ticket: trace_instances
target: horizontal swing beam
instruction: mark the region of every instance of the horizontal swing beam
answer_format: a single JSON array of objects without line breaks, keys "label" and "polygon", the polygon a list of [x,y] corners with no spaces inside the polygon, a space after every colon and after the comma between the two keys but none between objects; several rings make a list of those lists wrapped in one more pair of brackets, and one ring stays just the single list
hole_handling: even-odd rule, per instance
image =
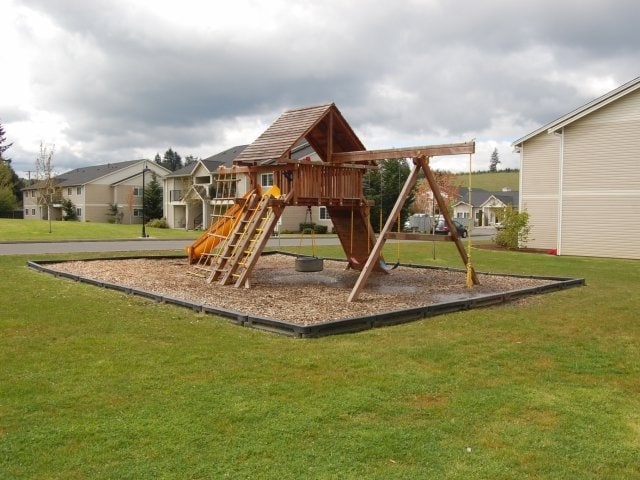
[{"label": "horizontal swing beam", "polygon": [[475,153],[475,141],[461,143],[416,147],[373,150],[335,153],[330,156],[329,163],[340,163],[361,162],[400,158],[411,158],[441,156],[449,155],[470,154]]}]

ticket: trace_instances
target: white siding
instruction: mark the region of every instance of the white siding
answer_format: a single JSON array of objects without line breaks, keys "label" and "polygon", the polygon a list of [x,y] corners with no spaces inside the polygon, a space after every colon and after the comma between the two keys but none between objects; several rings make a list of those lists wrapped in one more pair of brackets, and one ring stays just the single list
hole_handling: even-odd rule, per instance
[{"label": "white siding", "polygon": [[557,248],[557,232],[559,209],[560,155],[561,142],[558,136],[543,133],[525,142],[521,149],[522,166],[521,171],[521,180],[520,207],[521,211],[526,210],[529,215],[531,230],[527,247],[534,248],[553,249]]},{"label": "white siding", "polygon": [[640,258],[640,91],[636,91],[566,127],[564,134],[563,202],[561,254],[621,258]]}]

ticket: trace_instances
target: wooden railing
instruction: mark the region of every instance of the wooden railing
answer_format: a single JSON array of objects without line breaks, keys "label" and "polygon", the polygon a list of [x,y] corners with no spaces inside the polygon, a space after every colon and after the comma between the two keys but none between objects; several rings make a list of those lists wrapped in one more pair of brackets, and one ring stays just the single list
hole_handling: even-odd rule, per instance
[{"label": "wooden railing", "polygon": [[288,194],[294,188],[292,204],[307,204],[311,203],[321,205],[342,204],[345,200],[350,201],[361,199],[363,195],[362,185],[364,169],[344,166],[338,166],[314,164],[297,164],[290,170],[274,172],[274,183],[279,186],[283,194]]}]

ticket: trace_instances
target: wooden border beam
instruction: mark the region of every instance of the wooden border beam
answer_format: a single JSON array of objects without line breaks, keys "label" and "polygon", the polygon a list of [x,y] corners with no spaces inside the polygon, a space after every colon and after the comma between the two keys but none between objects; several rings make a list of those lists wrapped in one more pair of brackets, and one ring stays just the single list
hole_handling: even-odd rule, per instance
[{"label": "wooden border beam", "polygon": [[475,141],[461,143],[415,147],[348,152],[333,153],[328,161],[331,163],[339,163],[362,162],[400,158],[413,158],[465,154],[471,154],[475,153]]}]

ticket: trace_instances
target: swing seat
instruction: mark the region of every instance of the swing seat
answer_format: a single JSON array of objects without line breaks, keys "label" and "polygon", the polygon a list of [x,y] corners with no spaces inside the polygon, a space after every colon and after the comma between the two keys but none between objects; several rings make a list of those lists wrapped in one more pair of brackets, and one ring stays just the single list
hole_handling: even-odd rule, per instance
[{"label": "swing seat", "polygon": [[295,261],[295,270],[298,272],[315,272],[322,271],[324,267],[324,259],[315,257],[307,256],[298,256]]}]

